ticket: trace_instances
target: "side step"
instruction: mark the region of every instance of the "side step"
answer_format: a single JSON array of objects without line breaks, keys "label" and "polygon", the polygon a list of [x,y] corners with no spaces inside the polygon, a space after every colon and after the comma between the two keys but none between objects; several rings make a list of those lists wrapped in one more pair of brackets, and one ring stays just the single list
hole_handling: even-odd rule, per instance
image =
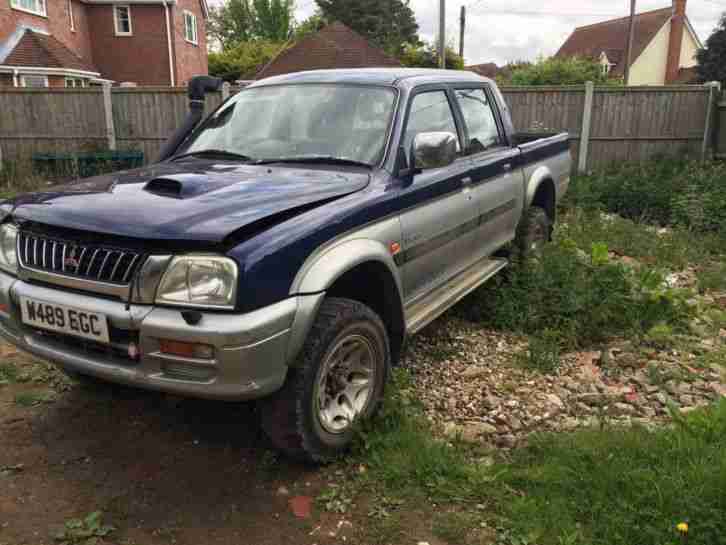
[{"label": "side step", "polygon": [[449,280],[422,299],[414,303],[411,307],[406,309],[406,317],[407,333],[415,334],[442,314],[452,306],[485,282],[495,274],[508,265],[508,260],[487,258],[476,263]]}]

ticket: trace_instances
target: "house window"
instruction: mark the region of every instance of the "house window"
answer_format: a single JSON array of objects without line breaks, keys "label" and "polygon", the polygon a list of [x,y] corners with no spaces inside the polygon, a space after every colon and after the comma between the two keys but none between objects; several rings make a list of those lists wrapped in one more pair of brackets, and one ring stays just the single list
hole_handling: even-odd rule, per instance
[{"label": "house window", "polygon": [[46,5],[45,0],[10,0],[10,4],[12,8],[34,14],[36,15],[45,16],[47,15],[46,9]]},{"label": "house window", "polygon": [[196,15],[190,12],[185,10],[184,13],[185,33],[185,37],[186,41],[196,45],[198,44],[197,31],[197,20]]},{"label": "house window", "polygon": [[49,87],[48,78],[46,75],[19,75],[19,83],[21,87],[38,88]]},{"label": "house window", "polygon": [[118,36],[128,36],[132,35],[132,29],[130,13],[130,6],[119,6],[121,5],[113,7],[114,18],[115,34]]},{"label": "house window", "polygon": [[73,7],[72,0],[68,0],[67,3],[67,7],[69,19],[70,30],[74,32],[75,32],[75,25],[74,20]]},{"label": "house window", "polygon": [[65,88],[74,88],[78,87],[79,88],[86,87],[86,81],[81,78],[65,77]]}]

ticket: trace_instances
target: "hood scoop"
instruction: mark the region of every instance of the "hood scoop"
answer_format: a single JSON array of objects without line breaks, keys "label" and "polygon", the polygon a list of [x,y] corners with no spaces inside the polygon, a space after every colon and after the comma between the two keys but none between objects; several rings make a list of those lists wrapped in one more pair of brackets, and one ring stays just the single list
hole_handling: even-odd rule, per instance
[{"label": "hood scoop", "polygon": [[176,198],[181,198],[183,191],[183,185],[180,181],[168,178],[155,178],[150,181],[144,186],[144,190],[158,195]]}]

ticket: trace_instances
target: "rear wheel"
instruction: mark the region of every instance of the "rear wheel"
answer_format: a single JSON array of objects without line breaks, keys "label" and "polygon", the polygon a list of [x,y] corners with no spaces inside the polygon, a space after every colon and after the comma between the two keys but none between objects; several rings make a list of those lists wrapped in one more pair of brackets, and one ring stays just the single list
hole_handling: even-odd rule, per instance
[{"label": "rear wheel", "polygon": [[342,298],[331,298],[324,301],[299,358],[289,372],[287,380],[282,389],[269,398],[259,401],[262,427],[275,446],[287,454],[302,460],[316,462],[328,462],[344,451],[353,439],[355,421],[372,416],[382,396],[390,365],[390,345],[385,326],[378,315],[362,303]]},{"label": "rear wheel", "polygon": [[552,222],[544,209],[536,206],[531,206],[528,210],[521,222],[518,228],[515,243],[515,250],[520,258],[525,258],[536,257],[540,255],[546,243],[551,239],[552,227]]}]

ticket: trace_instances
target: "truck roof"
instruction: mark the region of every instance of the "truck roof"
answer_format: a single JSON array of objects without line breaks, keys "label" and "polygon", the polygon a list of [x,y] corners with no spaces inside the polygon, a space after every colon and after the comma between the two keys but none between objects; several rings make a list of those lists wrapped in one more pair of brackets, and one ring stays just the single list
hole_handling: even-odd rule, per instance
[{"label": "truck roof", "polygon": [[472,72],[460,70],[424,69],[418,68],[364,68],[356,69],[317,70],[293,73],[267,78],[254,83],[249,87],[298,83],[342,83],[399,86],[403,85],[409,86],[446,81],[476,82],[491,81]]}]

